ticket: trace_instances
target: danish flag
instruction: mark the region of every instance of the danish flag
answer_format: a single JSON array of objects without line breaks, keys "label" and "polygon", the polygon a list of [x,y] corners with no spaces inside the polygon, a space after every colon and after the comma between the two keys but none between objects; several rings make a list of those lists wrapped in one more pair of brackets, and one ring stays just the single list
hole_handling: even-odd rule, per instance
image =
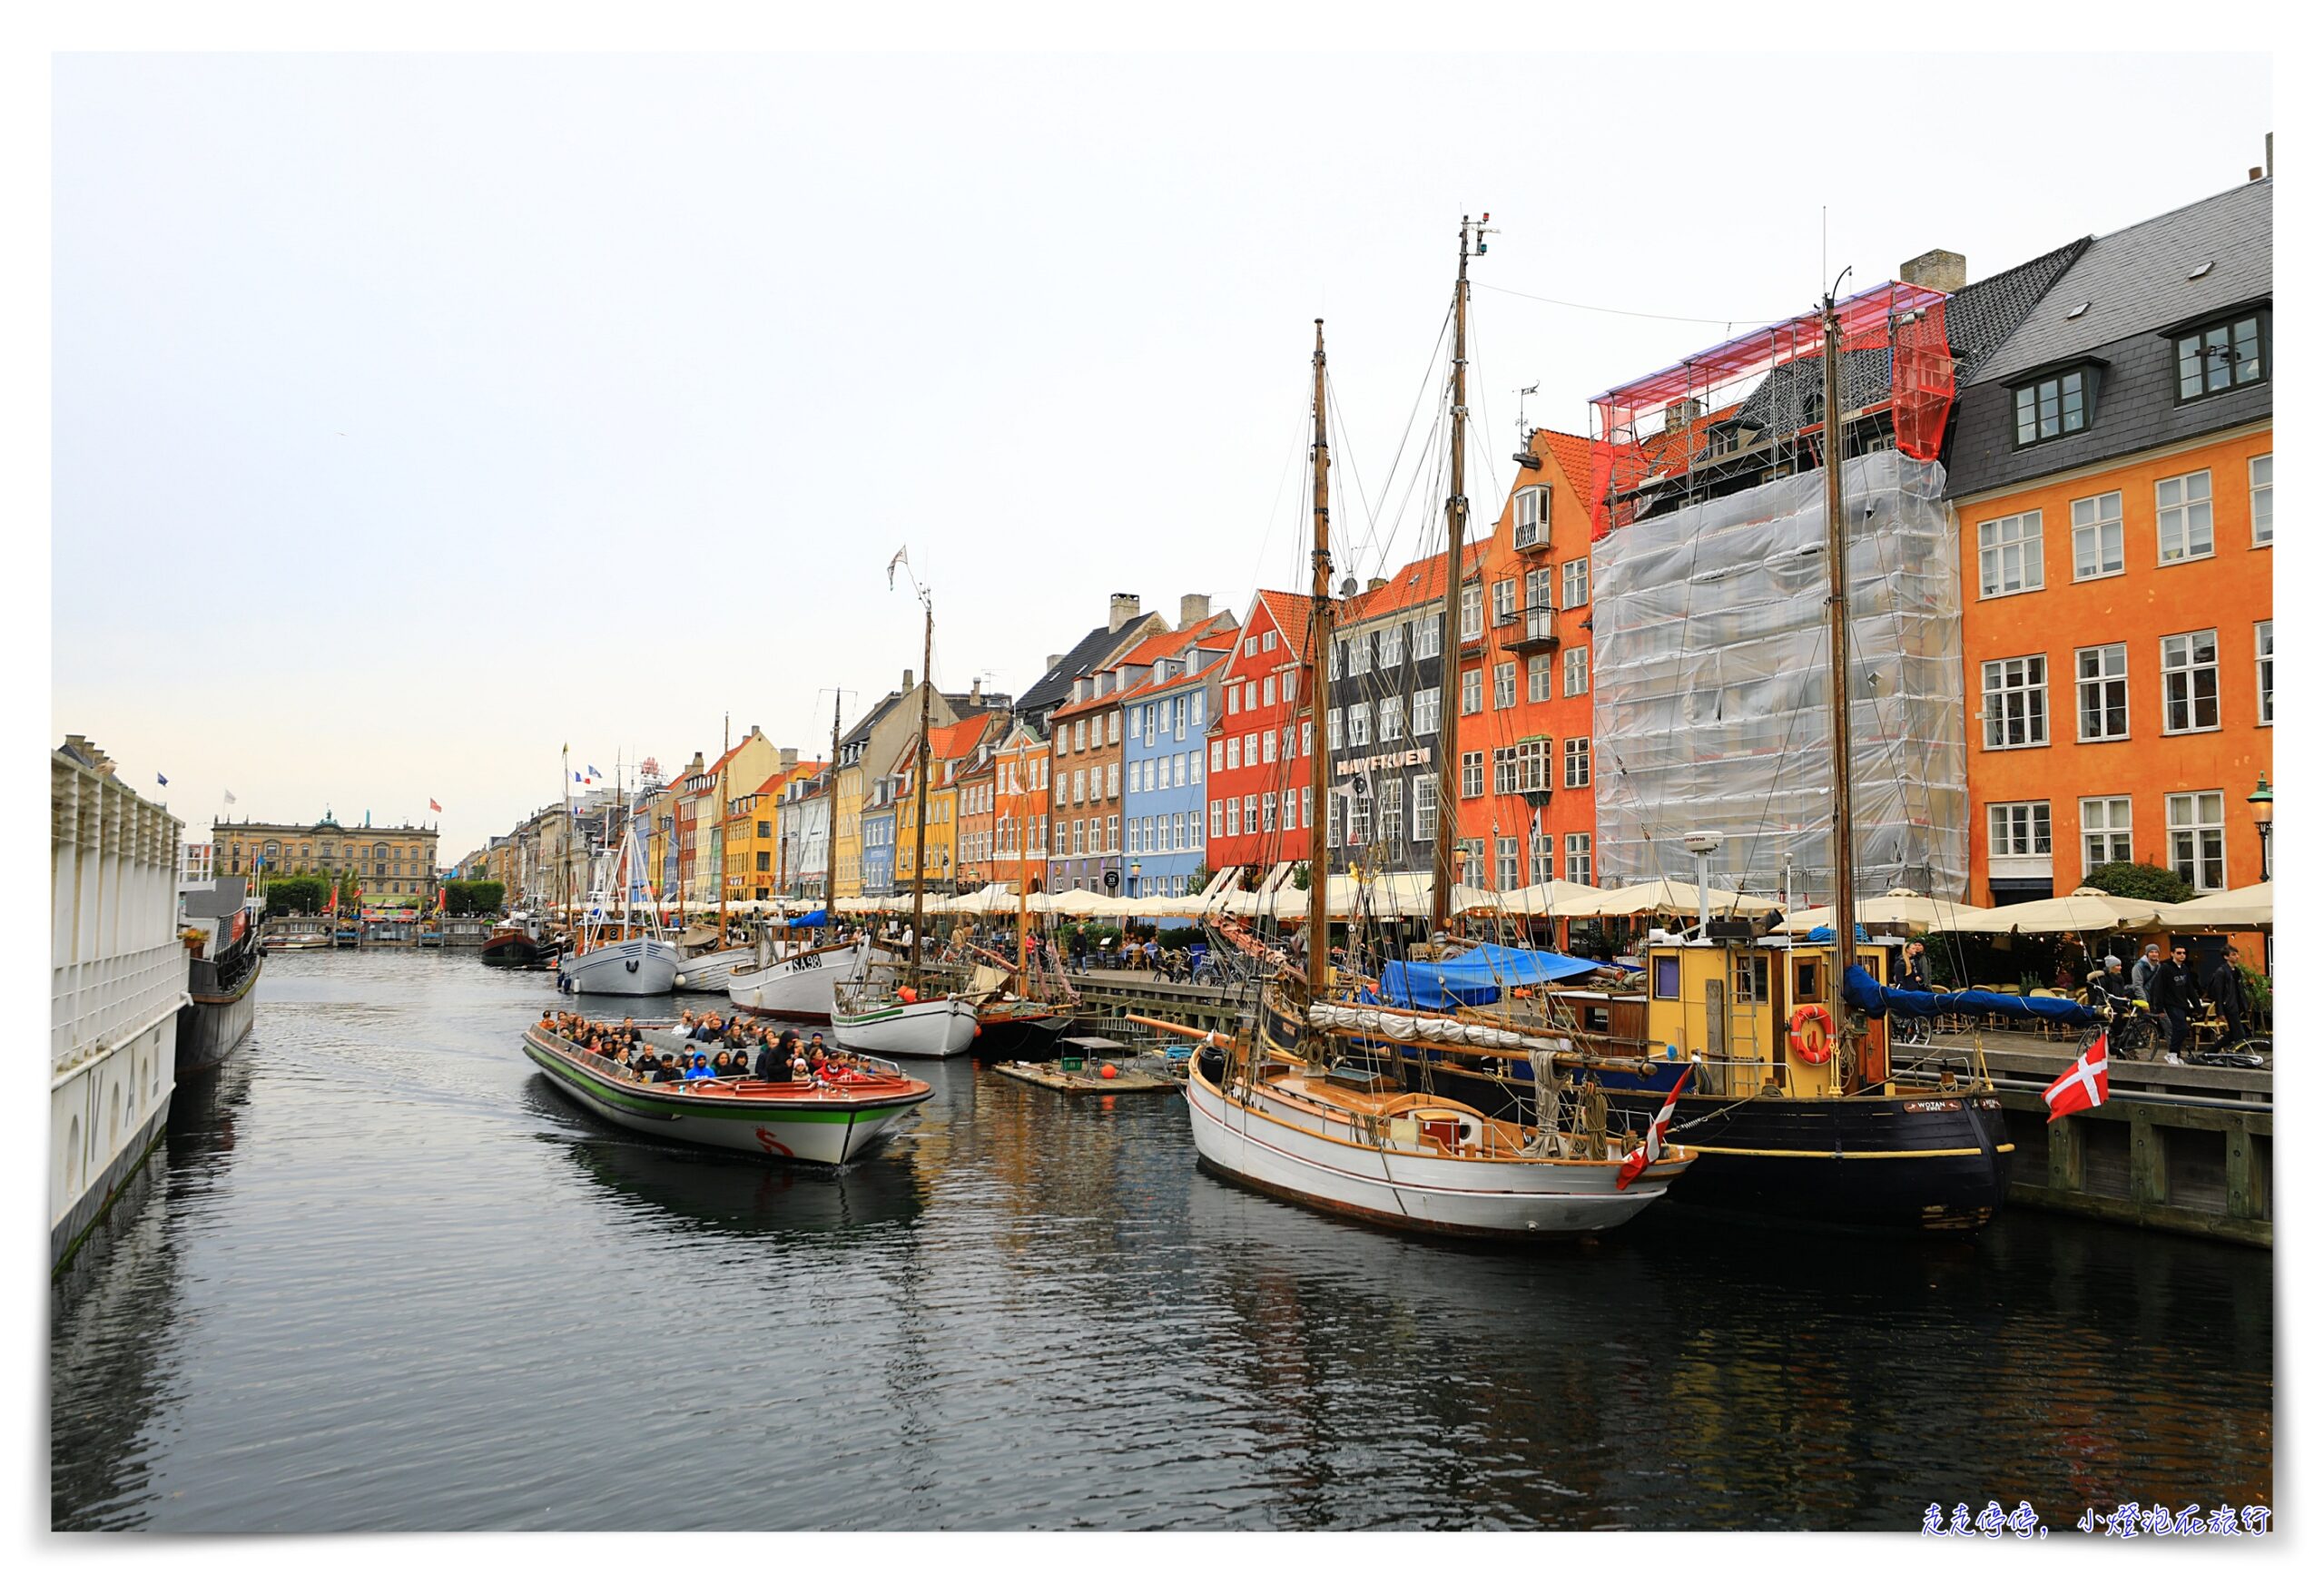
[{"label": "danish flag", "polygon": [[1640,1143],[1624,1156],[1615,1184],[1617,1192],[1626,1189],[1640,1175],[1662,1156],[1665,1136],[1673,1118],[1677,1098],[1692,1076],[1692,1066],[1683,1068],[1666,1102],[1657,1114]]},{"label": "danish flag", "polygon": [[2108,1056],[2104,1033],[2044,1090],[2043,1096],[2050,1107],[2047,1120],[2053,1122],[2069,1114],[2104,1104],[2109,1096]]}]

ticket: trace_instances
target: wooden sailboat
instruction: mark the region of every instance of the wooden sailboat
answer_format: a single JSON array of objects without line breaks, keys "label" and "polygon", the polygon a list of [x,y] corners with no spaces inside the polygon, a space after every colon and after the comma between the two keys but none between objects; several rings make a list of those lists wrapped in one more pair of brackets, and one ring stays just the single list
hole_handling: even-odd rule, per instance
[{"label": "wooden sailboat", "polygon": [[[1069,1027],[1079,998],[1069,979],[1060,972],[1050,984],[1032,951],[1029,887],[1021,857],[1016,890],[1015,962],[1006,979],[993,978],[980,990],[978,980],[1000,970],[998,963],[971,980],[970,994],[978,998],[979,1058],[1003,1060],[1047,1059]],[[1029,786],[1017,784],[1017,829],[1029,829]]]},{"label": "wooden sailboat", "polygon": [[[1472,1048],[1471,1029],[1456,1018],[1422,1019],[1334,1002],[1328,929],[1327,754],[1310,755],[1317,816],[1310,828],[1306,983],[1278,973],[1240,1039],[1204,1034],[1186,1086],[1195,1144],[1205,1165],[1268,1194],[1399,1229],[1517,1240],[1595,1234],[1622,1224],[1659,1199],[1693,1157],[1683,1148],[1660,1148],[1659,1128],[1635,1149],[1609,1148],[1607,1137],[1561,1126],[1573,1103],[1569,1085],[1554,1076],[1565,1053],[1548,1037],[1526,1047],[1541,1077],[1535,1117],[1531,1125],[1495,1117],[1452,1096],[1409,1089],[1396,1079],[1397,1051],[1419,1040],[1452,1052]],[[1312,624],[1305,663],[1308,707],[1319,709],[1331,632],[1328,455],[1322,320],[1317,320],[1314,365]],[[1467,261],[1477,228],[1463,217],[1456,308],[1447,653],[1454,648],[1462,516],[1461,466],[1464,440]],[[1440,911],[1450,899],[1449,843],[1441,843],[1435,892]]]},{"label": "wooden sailboat", "polygon": [[980,1030],[975,1003],[964,997],[922,993],[921,972],[926,929],[925,889],[932,654],[932,604],[926,590],[913,578],[913,589],[923,606],[924,631],[921,710],[914,776],[916,800],[910,960],[901,983],[878,982],[867,971],[834,986],[832,1022],[846,1047],[891,1056],[940,1059],[966,1052]]},{"label": "wooden sailboat", "polygon": [[569,760],[566,763],[567,892],[574,938],[573,949],[556,962],[558,988],[576,995],[652,996],[669,994],[674,987],[679,962],[677,947],[663,937],[656,921],[635,922],[630,903],[632,888],[626,881],[632,864],[634,843],[631,821],[624,816],[621,841],[615,853],[614,872],[622,878],[619,920],[615,919],[609,892],[593,886],[586,909],[574,908],[571,900],[572,806]]},{"label": "wooden sailboat", "polygon": [[[840,941],[831,922],[836,894],[836,863],[827,856],[823,910],[828,939],[821,942],[795,938],[789,925],[761,924],[751,966],[733,971],[726,985],[729,998],[736,1006],[765,1015],[800,1021],[827,1022],[832,1018],[835,986],[865,976],[870,960],[868,941]],[[831,759],[826,773],[827,828],[837,831],[837,792],[842,702],[835,690]]]},{"label": "wooden sailboat", "polygon": [[[1638,1125],[1681,1073],[1690,1075],[1670,1133],[1699,1157],[1672,1198],[1717,1209],[1828,1225],[1945,1234],[1972,1233],[1989,1222],[2005,1200],[2011,1151],[1999,1099],[1981,1060],[1891,1051],[1884,1019],[1852,1010],[1846,989],[1852,971],[1885,985],[1896,940],[1856,938],[1849,674],[1849,517],[1845,506],[1841,326],[1833,298],[1822,303],[1823,452],[1825,501],[1835,874],[1830,944],[1760,934],[1742,919],[1713,920],[1705,908],[1691,936],[1651,939],[1645,951],[1646,994],[1610,995],[1539,989],[1507,1015],[1546,1034],[1561,1031],[1604,1061],[1598,1074],[1610,1125]],[[1430,1058],[1425,1081],[1496,1117],[1523,1123],[1534,1103],[1523,1067],[1500,1077]],[[1691,834],[1702,891],[1719,832]]]}]

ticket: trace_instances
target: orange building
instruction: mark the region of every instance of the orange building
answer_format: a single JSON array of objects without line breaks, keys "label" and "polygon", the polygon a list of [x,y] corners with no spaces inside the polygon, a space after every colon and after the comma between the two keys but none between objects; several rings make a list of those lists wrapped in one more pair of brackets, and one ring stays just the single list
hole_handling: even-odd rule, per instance
[{"label": "orange building", "polygon": [[1477,860],[1467,865],[1479,882],[1505,890],[1559,879],[1587,884],[1597,882],[1590,693],[1590,442],[1580,436],[1532,429],[1512,492],[1483,547],[1481,583],[1483,646],[1472,654],[1465,643],[1462,699],[1464,713],[1460,835]]},{"label": "orange building", "polygon": [[2254,883],[2270,872],[2268,829],[2252,816],[2273,767],[2271,179],[2261,179],[2093,241],[1961,393],[1947,483],[1961,530],[1971,811],[1971,903],[1989,905],[2068,892],[2099,863],[2131,860],[2173,869],[2202,892]]},{"label": "orange building", "polygon": [[1050,745],[1019,718],[992,750],[994,789],[991,850],[986,882],[1008,883],[1021,896],[1045,890],[1049,849],[1050,796]]}]

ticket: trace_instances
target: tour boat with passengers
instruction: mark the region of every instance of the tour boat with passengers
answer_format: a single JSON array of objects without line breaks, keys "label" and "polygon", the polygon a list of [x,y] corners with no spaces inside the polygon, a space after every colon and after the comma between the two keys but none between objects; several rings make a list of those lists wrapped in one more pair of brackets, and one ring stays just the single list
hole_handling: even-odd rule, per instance
[{"label": "tour boat with passengers", "polygon": [[[855,1158],[885,1136],[932,1095],[932,1087],[886,1061],[852,1052],[833,1058],[822,1076],[804,1081],[766,1081],[753,1077],[723,1077],[675,1082],[644,1082],[620,1061],[587,1050],[556,1031],[553,1013],[547,1013],[524,1033],[526,1053],[557,1088],[602,1118],[630,1129],[678,1142],[762,1156],[837,1166]],[[635,1025],[648,1044],[675,1056],[685,1047],[672,1021]]]}]

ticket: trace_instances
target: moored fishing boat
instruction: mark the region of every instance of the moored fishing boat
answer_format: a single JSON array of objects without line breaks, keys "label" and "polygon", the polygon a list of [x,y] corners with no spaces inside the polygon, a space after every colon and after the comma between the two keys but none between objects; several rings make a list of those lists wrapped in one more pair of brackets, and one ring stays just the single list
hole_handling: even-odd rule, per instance
[{"label": "moored fishing boat", "polygon": [[206,1069],[221,1063],[249,1032],[254,1021],[257,985],[265,962],[261,943],[262,896],[251,891],[244,877],[214,875],[209,869],[209,849],[191,849],[180,878],[180,937],[188,949],[188,1005],[180,1011],[175,1061],[180,1075]]},{"label": "moored fishing boat", "polygon": [[[585,1049],[553,1030],[547,1016],[525,1031],[525,1052],[557,1088],[602,1118],[633,1130],[687,1144],[760,1156],[836,1165],[853,1159],[884,1137],[932,1094],[932,1087],[885,1062],[859,1057],[852,1070],[819,1082],[773,1082],[731,1077],[673,1083],[643,1083],[620,1063]],[[643,1025],[651,1042],[667,1043],[671,1024]]]},{"label": "moored fishing boat", "polygon": [[944,1058],[967,1052],[978,1035],[980,1024],[975,1006],[961,998],[946,996],[920,997],[907,987],[891,988],[858,981],[844,982],[835,987],[831,1022],[845,1048],[907,1057]]},{"label": "moored fishing boat", "polygon": [[688,951],[681,940],[679,967],[675,982],[679,988],[696,992],[711,993],[729,991],[733,973],[755,967],[755,950],[748,946],[715,948]]},{"label": "moored fishing boat", "polygon": [[672,992],[680,963],[675,948],[666,941],[640,935],[629,939],[606,938],[604,931],[586,931],[575,952],[559,958],[556,963],[558,988],[577,995],[657,996]]},{"label": "moored fishing boat", "polygon": [[765,945],[766,963],[733,972],[727,982],[727,995],[736,1007],[765,1015],[803,1021],[829,1021],[832,1018],[835,986],[863,976],[869,961],[869,945],[862,939],[853,941],[800,946],[784,950],[776,941]]},{"label": "moored fishing boat", "polygon": [[532,966],[553,949],[542,934],[539,921],[522,911],[513,913],[487,938],[481,949],[480,960],[487,965],[516,967]]}]

